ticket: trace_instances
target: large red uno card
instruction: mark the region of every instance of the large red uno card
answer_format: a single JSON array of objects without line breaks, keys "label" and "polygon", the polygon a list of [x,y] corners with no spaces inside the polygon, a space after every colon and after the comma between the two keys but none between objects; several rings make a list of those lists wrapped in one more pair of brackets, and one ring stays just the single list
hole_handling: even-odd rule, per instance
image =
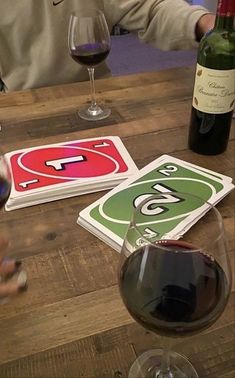
[{"label": "large red uno card", "polygon": [[81,140],[26,149],[7,154],[10,164],[13,180],[14,188],[16,192],[28,192],[41,190],[46,187],[62,184],[65,187],[68,183],[81,185],[88,182],[115,180],[119,176],[128,174],[129,170],[137,169],[133,161],[121,141],[119,137],[108,137],[104,138],[94,138],[85,140]]}]

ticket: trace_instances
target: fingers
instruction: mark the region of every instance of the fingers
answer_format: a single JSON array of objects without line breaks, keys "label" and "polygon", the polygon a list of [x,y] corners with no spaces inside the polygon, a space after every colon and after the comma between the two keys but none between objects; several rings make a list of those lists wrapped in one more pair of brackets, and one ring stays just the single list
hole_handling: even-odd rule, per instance
[{"label": "fingers", "polygon": [[7,249],[8,245],[9,244],[7,239],[2,237],[1,235],[0,240],[0,263],[1,263],[4,257],[4,251]]},{"label": "fingers", "polygon": [[27,289],[27,276],[25,272],[21,270],[21,262],[8,257],[4,257],[4,251],[8,246],[8,240],[0,235],[0,299],[2,299],[0,302],[7,300],[7,298],[11,296]]},{"label": "fingers", "polygon": [[0,297],[4,298],[18,293],[26,290],[27,289],[27,285],[25,284],[19,283],[16,281],[8,281],[8,282],[0,284]]},{"label": "fingers", "polygon": [[12,279],[10,279],[6,281],[0,282],[0,298],[6,298],[13,295],[27,290],[27,275],[25,271],[19,271],[21,272],[15,274]]},{"label": "fingers", "polygon": [[4,259],[0,265],[0,275],[7,276],[8,276],[15,273],[17,271],[18,271],[21,266],[21,261],[17,261],[13,259],[6,259],[5,261]]}]

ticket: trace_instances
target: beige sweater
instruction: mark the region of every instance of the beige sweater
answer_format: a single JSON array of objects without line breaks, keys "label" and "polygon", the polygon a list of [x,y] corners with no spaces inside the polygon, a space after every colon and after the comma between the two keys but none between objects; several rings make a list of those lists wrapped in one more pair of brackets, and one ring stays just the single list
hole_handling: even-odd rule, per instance
[{"label": "beige sweater", "polygon": [[[0,0],[0,76],[5,86],[5,91],[9,91],[87,80],[88,78],[86,67],[80,66],[69,56],[67,44],[68,21],[71,11],[93,6],[103,8],[110,30],[117,22],[130,31],[136,32],[141,40],[164,50],[177,49],[188,49],[196,46],[194,30],[196,22],[203,14],[208,13],[202,6],[190,6],[183,0],[56,0]],[[102,77],[109,74],[109,70],[104,63],[96,68],[96,77]]]}]

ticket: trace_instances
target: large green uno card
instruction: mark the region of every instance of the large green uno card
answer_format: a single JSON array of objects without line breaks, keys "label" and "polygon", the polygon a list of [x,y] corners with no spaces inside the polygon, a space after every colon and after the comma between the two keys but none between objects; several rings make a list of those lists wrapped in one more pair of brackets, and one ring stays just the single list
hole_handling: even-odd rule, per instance
[{"label": "large green uno card", "polygon": [[[135,207],[144,199],[156,193],[163,193],[163,201],[158,205],[165,209],[156,215],[155,209],[158,204],[154,203],[149,203],[148,211],[142,213],[139,225],[141,231],[148,237],[155,235],[159,238],[165,238],[173,235],[176,231],[180,233],[188,227],[206,211],[206,206],[201,207],[201,200],[190,201],[182,195],[171,196],[168,192],[180,192],[191,193],[213,204],[217,203],[224,196],[232,189],[233,185],[224,181],[222,175],[216,176],[203,171],[192,165],[187,166],[186,162],[171,157],[164,154],[162,158],[157,159],[144,168],[133,178],[127,180],[94,204],[88,207],[87,218],[85,214],[84,215],[94,228],[99,229],[101,233],[114,241],[121,246],[124,238]],[[84,216],[81,211],[80,216]]]}]

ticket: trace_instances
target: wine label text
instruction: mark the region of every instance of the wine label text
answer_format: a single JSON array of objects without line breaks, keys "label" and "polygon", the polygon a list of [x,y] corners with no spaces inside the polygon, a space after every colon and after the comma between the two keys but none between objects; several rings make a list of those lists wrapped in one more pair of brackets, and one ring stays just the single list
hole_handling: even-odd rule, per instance
[{"label": "wine label text", "polygon": [[229,112],[234,109],[235,99],[235,69],[229,70],[215,70],[207,68],[197,64],[194,88],[193,99],[193,107],[200,111],[212,114],[220,114]]}]

